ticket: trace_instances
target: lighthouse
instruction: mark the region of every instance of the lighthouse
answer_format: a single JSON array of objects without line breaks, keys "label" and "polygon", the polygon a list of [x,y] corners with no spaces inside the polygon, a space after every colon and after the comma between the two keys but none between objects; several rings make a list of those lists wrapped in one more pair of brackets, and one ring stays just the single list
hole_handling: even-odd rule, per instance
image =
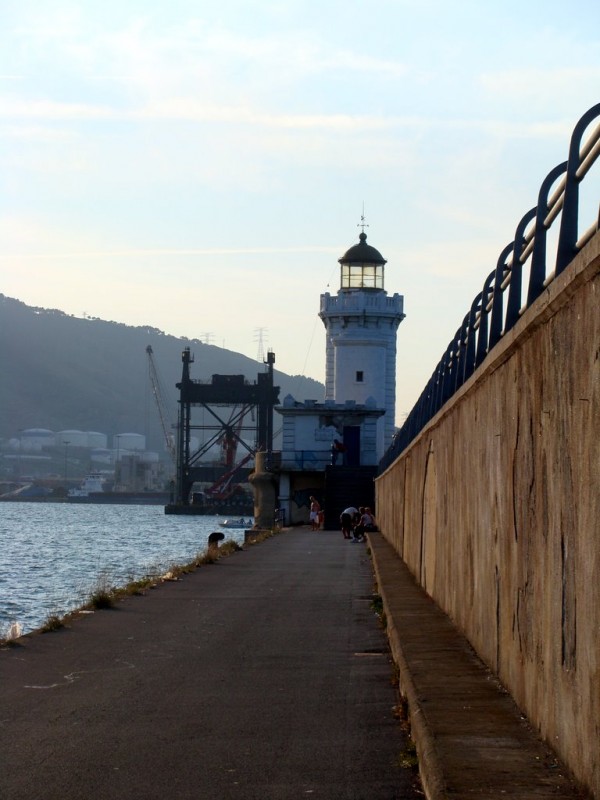
[{"label": "lighthouse", "polygon": [[340,285],[337,294],[321,293],[319,315],[326,329],[326,378],[324,399],[298,400],[289,393],[275,410],[282,418],[282,442],[278,468],[278,512],[286,522],[293,524],[307,521],[312,497],[316,497],[325,509],[325,529],[335,529],[339,524],[339,514],[347,506],[359,503],[374,508],[377,467],[392,439],[395,430],[396,382],[396,339],[398,326],[404,317],[402,295],[388,295],[385,289],[385,260],[377,249],[368,244],[363,217],[359,240],[340,259]]},{"label": "lighthouse", "polygon": [[368,244],[363,222],[363,229],[359,236],[359,242],[351,247],[338,261],[340,265],[340,287],[336,295],[321,294],[319,315],[326,329],[326,366],[325,401],[348,404],[360,404],[383,409],[385,413],[377,421],[376,448],[379,459],[391,442],[395,429],[396,379],[396,347],[397,329],[405,316],[403,312],[403,296],[396,293],[389,297],[385,289],[385,270],[386,260],[376,248]]}]

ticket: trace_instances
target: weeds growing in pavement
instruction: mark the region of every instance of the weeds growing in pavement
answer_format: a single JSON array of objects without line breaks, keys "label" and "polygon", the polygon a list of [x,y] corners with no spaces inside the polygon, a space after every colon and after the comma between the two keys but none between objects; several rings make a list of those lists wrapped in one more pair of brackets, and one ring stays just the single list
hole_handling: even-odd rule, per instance
[{"label": "weeds growing in pavement", "polygon": [[378,594],[374,594],[371,601],[371,607],[379,619],[381,626],[385,630],[387,626],[387,619],[386,614],[384,608],[383,601],[382,597]]},{"label": "weeds growing in pavement", "polygon": [[221,557],[225,557],[235,552],[241,551],[242,547],[238,543],[233,540],[227,540],[219,547],[219,554]]},{"label": "weeds growing in pavement", "polygon": [[412,739],[413,738],[408,737],[404,750],[399,754],[398,759],[399,766],[404,769],[418,770],[419,762],[415,744]]},{"label": "weeds growing in pavement", "polygon": [[250,532],[248,536],[245,541],[245,544],[252,545],[260,543],[273,536],[281,532],[277,527],[272,529],[268,529],[257,531],[256,533]]},{"label": "weeds growing in pavement", "polygon": [[146,590],[156,584],[157,576],[148,575],[139,579],[130,581],[124,589],[128,595],[141,595],[145,594]]},{"label": "weeds growing in pavement", "polygon": [[56,631],[60,629],[65,627],[64,619],[57,614],[53,613],[48,616],[40,629],[39,628],[40,632],[44,633]]},{"label": "weeds growing in pavement", "polygon": [[95,610],[111,608],[114,606],[116,589],[110,584],[107,573],[102,573],[98,578],[96,585],[92,589],[89,596],[88,607]]},{"label": "weeds growing in pavement", "polygon": [[383,613],[383,601],[381,595],[375,593],[372,597],[370,605],[376,615],[381,616]]},{"label": "weeds growing in pavement", "polygon": [[218,561],[220,556],[219,551],[215,548],[209,548],[203,553],[198,555],[197,559],[195,561],[196,566],[200,566],[214,564]]}]

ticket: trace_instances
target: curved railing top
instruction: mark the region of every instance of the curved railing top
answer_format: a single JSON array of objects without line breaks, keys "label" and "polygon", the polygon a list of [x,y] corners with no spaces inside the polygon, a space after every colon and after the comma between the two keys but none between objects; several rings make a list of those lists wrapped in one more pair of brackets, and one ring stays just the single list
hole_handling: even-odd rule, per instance
[{"label": "curved railing top", "polygon": [[[552,169],[541,184],[536,205],[523,216],[517,226],[514,238],[501,252],[495,268],[484,280],[482,291],[474,298],[470,308],[420,396],[380,462],[380,472],[388,467],[412,441],[433,417],[473,373],[500,340],[515,324],[524,310],[532,304],[552,280],[563,271],[599,228],[598,216],[584,233],[579,234],[579,185],[600,154],[600,124],[596,125],[584,142],[583,137],[592,122],[600,116],[600,103],[588,110],[576,124],[571,137],[567,160]],[[560,226],[553,269],[548,270],[547,233],[560,214]],[[525,282],[527,286],[525,304],[522,299]]]}]

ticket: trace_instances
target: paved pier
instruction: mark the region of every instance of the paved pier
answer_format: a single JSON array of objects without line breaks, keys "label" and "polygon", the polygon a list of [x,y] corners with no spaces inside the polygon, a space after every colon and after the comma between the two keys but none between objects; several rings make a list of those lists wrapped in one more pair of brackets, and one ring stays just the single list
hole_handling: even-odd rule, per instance
[{"label": "paved pier", "polygon": [[339,533],[300,529],[286,532],[139,597],[127,598],[118,608],[89,615],[58,632],[24,637],[20,644],[0,651],[0,799],[5,800],[203,799],[270,800],[311,797],[327,800],[410,800],[423,796],[410,767],[410,750],[396,711],[397,697],[387,642],[371,606],[374,586],[371,551],[385,605],[390,639],[411,708],[413,733],[420,752],[424,786],[429,798],[574,798],[580,796],[554,755],[543,745],[449,621],[421,591],[380,534],[373,535],[368,546],[346,542]]},{"label": "paved pier", "polygon": [[407,743],[394,712],[397,698],[387,641],[371,605],[374,588],[372,567],[365,544],[350,544],[338,533],[298,529],[286,532],[149,592],[147,596],[129,598],[116,607],[79,619],[66,630],[24,637],[19,645],[0,651],[0,799],[5,800],[78,800],[131,799],[260,800],[314,797],[326,800],[369,800],[423,797],[413,790],[414,773],[398,764]]}]

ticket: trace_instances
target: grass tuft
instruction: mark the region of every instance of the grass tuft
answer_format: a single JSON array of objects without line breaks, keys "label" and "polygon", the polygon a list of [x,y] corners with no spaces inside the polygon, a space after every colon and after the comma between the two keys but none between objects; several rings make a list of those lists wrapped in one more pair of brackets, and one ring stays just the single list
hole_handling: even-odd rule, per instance
[{"label": "grass tuft", "polygon": [[144,595],[148,589],[154,585],[156,581],[156,577],[150,576],[149,575],[139,579],[130,581],[124,588],[127,594],[132,595]]},{"label": "grass tuft", "polygon": [[381,627],[385,630],[387,626],[387,619],[386,614],[384,609],[382,597],[378,594],[374,594],[371,601],[370,605],[379,620]]},{"label": "grass tuft", "polygon": [[411,738],[408,738],[405,748],[398,756],[398,764],[403,769],[417,770],[419,765],[417,752],[415,744]]},{"label": "grass tuft", "polygon": [[106,574],[101,574],[98,578],[96,585],[92,589],[90,593],[87,607],[95,610],[106,609],[114,607],[116,589],[110,583]]},{"label": "grass tuft", "polygon": [[238,543],[233,540],[227,540],[220,546],[219,550],[220,556],[225,557],[235,552],[238,552],[242,550],[242,548]]},{"label": "grass tuft", "polygon": [[282,532],[279,528],[273,528],[271,529],[265,529],[254,532],[256,533],[251,532],[245,541],[246,544],[251,545],[258,544]]},{"label": "grass tuft", "polygon": [[372,597],[370,605],[376,615],[380,617],[384,613],[383,608],[383,601],[381,595],[375,593]]},{"label": "grass tuft", "polygon": [[201,566],[215,564],[219,559],[219,551],[215,548],[209,548],[203,553],[198,554],[194,563],[198,566]]},{"label": "grass tuft", "polygon": [[64,619],[57,614],[50,614],[46,619],[40,630],[41,633],[44,633],[56,631],[65,627]]}]

